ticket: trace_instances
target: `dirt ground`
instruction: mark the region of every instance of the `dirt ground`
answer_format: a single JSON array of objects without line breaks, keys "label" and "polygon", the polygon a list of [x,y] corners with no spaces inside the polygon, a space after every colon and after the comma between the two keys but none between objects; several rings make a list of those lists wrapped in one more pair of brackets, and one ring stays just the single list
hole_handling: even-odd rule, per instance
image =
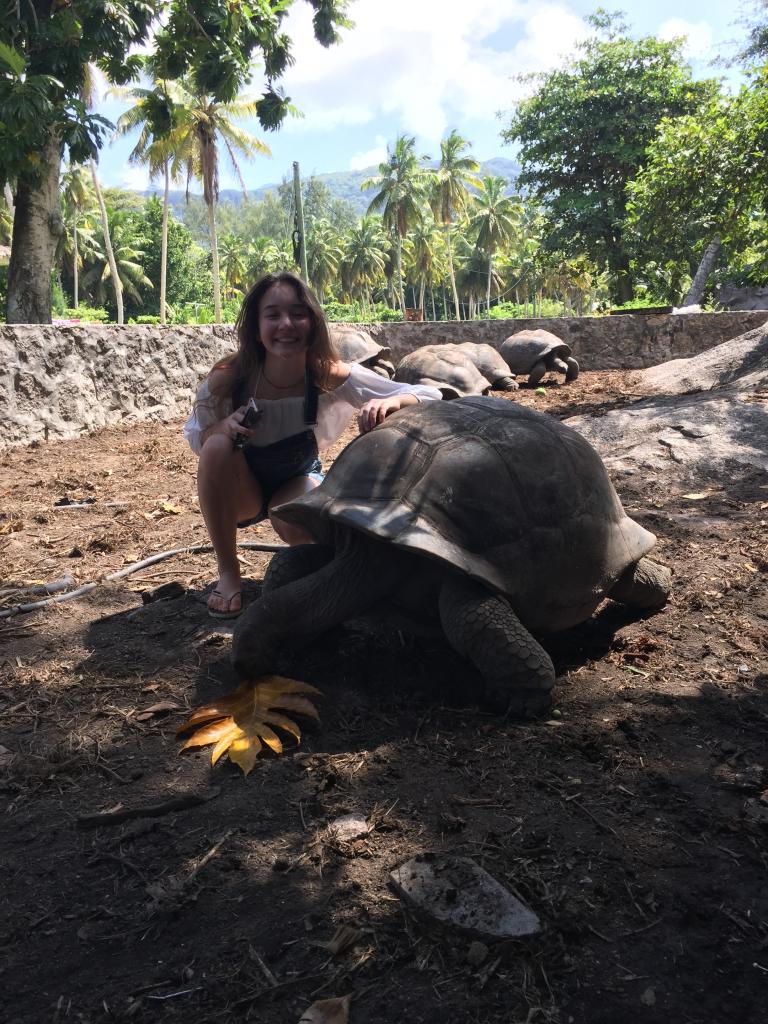
[{"label": "dirt ground", "polygon": [[[7,1024],[134,1022],[296,1022],[314,1000],[351,994],[351,1023],[762,1024],[768,1019],[768,592],[768,477],[754,470],[682,489],[637,473],[614,481],[629,513],[658,536],[658,557],[674,569],[674,596],[665,609],[646,618],[609,602],[582,626],[543,640],[558,669],[555,709],[548,720],[522,725],[497,719],[474,706],[472,670],[436,641],[341,628],[290,663],[292,675],[321,689],[321,722],[282,757],[265,756],[247,779],[226,759],[211,769],[209,749],[179,756],[175,730],[191,708],[235,687],[227,627],[207,616],[203,596],[215,573],[211,553],[176,555],[76,599],[0,619],[0,797],[3,892],[0,929],[0,1018]],[[195,498],[195,462],[175,423],[129,425],[73,440],[0,453],[0,605],[19,604],[18,588],[72,576],[79,586],[160,551],[207,541]],[[525,900],[543,921],[536,938],[472,948],[470,938],[412,916],[389,886],[389,871],[416,854],[445,851],[470,857]],[[561,416],[605,410],[637,397],[633,374],[585,372],[576,384],[519,393],[515,399]],[[339,840],[328,824],[347,811],[365,815],[371,831],[350,843]],[[269,554],[243,551],[249,593],[257,593]],[[142,594],[176,580],[178,597],[142,603]],[[269,526],[246,530],[244,540],[275,541]],[[126,811],[95,828],[88,815]]]}]

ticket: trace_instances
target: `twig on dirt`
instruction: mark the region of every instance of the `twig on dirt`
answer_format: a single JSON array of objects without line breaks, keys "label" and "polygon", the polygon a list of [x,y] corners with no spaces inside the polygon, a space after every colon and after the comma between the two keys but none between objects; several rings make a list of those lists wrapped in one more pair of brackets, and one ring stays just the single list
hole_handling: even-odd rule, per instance
[{"label": "twig on dirt", "polygon": [[280,984],[273,973],[253,946],[249,945],[249,955],[259,968],[272,988],[276,987]]},{"label": "twig on dirt", "polygon": [[556,793],[566,805],[576,807],[586,815],[596,824],[599,829],[612,833],[614,836],[618,836],[616,830],[602,821],[592,812],[572,796],[568,797],[556,786],[542,778],[542,783]]},{"label": "twig on dirt", "polygon": [[620,934],[618,938],[624,938],[633,936],[649,930],[661,923],[664,919],[660,917],[649,923],[638,928]]},{"label": "twig on dirt", "polygon": [[105,851],[97,854],[87,862],[87,867],[104,860],[112,861],[132,871],[146,884],[147,878],[138,866],[129,859],[113,853]]},{"label": "twig on dirt", "polygon": [[[70,600],[90,592],[102,583],[117,580],[148,566],[167,558],[180,554],[205,553],[213,551],[212,545],[195,545],[161,552],[109,574],[105,575],[101,580],[85,584],[74,591],[49,597],[39,601],[15,606],[0,612],[0,619],[36,610],[46,605]],[[237,546],[240,548],[270,552],[280,551],[286,548],[286,544],[268,544],[256,542],[238,542]]]},{"label": "twig on dirt", "polygon": [[206,854],[202,856],[194,867],[190,871],[187,875],[184,880],[187,885],[192,882],[201,869],[216,855],[221,847],[232,834],[232,829],[226,831],[220,839],[210,848]]},{"label": "twig on dirt", "polygon": [[177,796],[159,804],[130,808],[119,808],[115,810],[81,816],[77,818],[77,825],[78,829],[84,829],[115,825],[131,819],[145,817],[157,817],[203,804],[218,796],[221,791],[219,787],[213,787],[206,793],[189,793]]}]

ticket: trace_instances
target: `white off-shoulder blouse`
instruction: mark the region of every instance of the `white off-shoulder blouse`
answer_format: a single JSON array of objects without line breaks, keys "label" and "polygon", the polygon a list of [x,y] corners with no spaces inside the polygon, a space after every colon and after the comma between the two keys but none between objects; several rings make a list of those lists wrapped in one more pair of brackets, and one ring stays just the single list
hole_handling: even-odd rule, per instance
[{"label": "white off-shoulder blouse", "polygon": [[[339,438],[348,425],[355,411],[371,400],[412,393],[419,401],[441,400],[442,394],[437,388],[424,385],[411,385],[392,381],[359,364],[351,363],[348,378],[333,391],[319,393],[317,423],[314,429],[319,451],[324,450]],[[301,420],[304,398],[300,396],[272,401],[258,399],[258,406],[262,414],[250,443],[263,446],[279,440],[305,428]],[[207,377],[199,387],[192,412],[183,429],[183,434],[193,451],[199,455],[202,448],[203,432],[233,412],[232,399],[223,400],[219,403],[213,400]]]}]

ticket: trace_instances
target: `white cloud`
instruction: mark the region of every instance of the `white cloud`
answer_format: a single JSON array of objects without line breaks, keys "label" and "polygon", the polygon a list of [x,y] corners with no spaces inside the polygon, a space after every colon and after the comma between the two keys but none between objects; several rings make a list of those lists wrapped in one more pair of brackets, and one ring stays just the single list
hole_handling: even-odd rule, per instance
[{"label": "white cloud", "polygon": [[687,37],[683,50],[686,59],[703,61],[712,59],[713,53],[713,29],[706,21],[691,22],[681,18],[674,18],[666,21],[660,26],[657,35],[661,40],[670,40],[676,37]]},{"label": "white cloud", "polygon": [[546,70],[556,65],[588,31],[582,19],[564,3],[552,2],[543,5],[535,0],[473,0],[472,4],[453,5],[441,0],[359,0],[349,9],[356,28],[344,32],[342,44],[325,50],[313,37],[310,8],[303,4],[292,7],[285,28],[293,40],[296,63],[284,76],[285,89],[306,117],[286,123],[283,129],[289,134],[365,124],[385,115],[398,124],[399,130],[418,136],[421,146],[436,148],[439,139],[456,124],[468,121],[494,123],[498,109],[510,106],[521,90],[512,77],[521,72]]},{"label": "white cloud", "polygon": [[349,162],[349,170],[362,170],[386,161],[387,157],[387,141],[383,135],[376,135],[374,147],[365,151],[354,154]]},{"label": "white cloud", "polygon": [[118,187],[129,190],[139,191],[143,191],[149,188],[149,175],[145,166],[133,166],[125,165],[120,172],[120,179],[118,183]]}]

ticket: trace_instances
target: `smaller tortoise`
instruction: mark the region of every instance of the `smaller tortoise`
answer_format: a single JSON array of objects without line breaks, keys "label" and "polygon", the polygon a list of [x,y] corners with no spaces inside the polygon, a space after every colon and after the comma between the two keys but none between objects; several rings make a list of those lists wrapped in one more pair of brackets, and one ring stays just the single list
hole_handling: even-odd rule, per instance
[{"label": "smaller tortoise", "polygon": [[491,384],[492,390],[501,391],[511,391],[519,389],[514,376],[510,375],[508,366],[498,350],[489,344],[469,341],[458,343],[454,346],[459,350],[465,352],[480,372]]},{"label": "smaller tortoise", "polygon": [[283,651],[295,651],[342,622],[369,615],[379,622],[384,614],[399,613],[401,628],[422,632],[422,625],[435,627],[455,651],[473,663],[479,674],[477,699],[495,711],[530,717],[546,709],[555,680],[555,668],[535,635],[569,628],[589,618],[605,597],[640,608],[657,608],[665,603],[670,587],[671,571],[647,558],[657,538],[626,515],[599,455],[582,436],[556,419],[501,398],[473,397],[407,407],[343,449],[319,488],[279,507],[279,517],[304,528],[316,541],[275,553],[265,577],[262,596],[245,610],[234,630],[233,658],[237,671],[248,677],[277,670]]},{"label": "smaller tortoise", "polygon": [[399,382],[433,386],[440,390],[444,399],[453,399],[475,395],[485,395],[490,391],[491,385],[469,356],[456,345],[443,345],[437,344],[418,348],[405,357],[397,367],[394,379]]},{"label": "smaller tortoise", "polygon": [[566,383],[576,380],[579,373],[579,364],[572,355],[570,346],[555,335],[545,330],[525,330],[512,335],[503,342],[500,349],[500,353],[514,374],[528,374],[528,385],[532,387],[537,385],[547,371],[564,373]]},{"label": "smaller tortoise", "polygon": [[346,362],[354,362],[366,366],[378,374],[391,379],[394,375],[395,370],[394,365],[390,360],[391,352],[389,348],[378,344],[368,333],[350,325],[351,326],[333,326],[330,331],[332,341],[342,360]]}]

